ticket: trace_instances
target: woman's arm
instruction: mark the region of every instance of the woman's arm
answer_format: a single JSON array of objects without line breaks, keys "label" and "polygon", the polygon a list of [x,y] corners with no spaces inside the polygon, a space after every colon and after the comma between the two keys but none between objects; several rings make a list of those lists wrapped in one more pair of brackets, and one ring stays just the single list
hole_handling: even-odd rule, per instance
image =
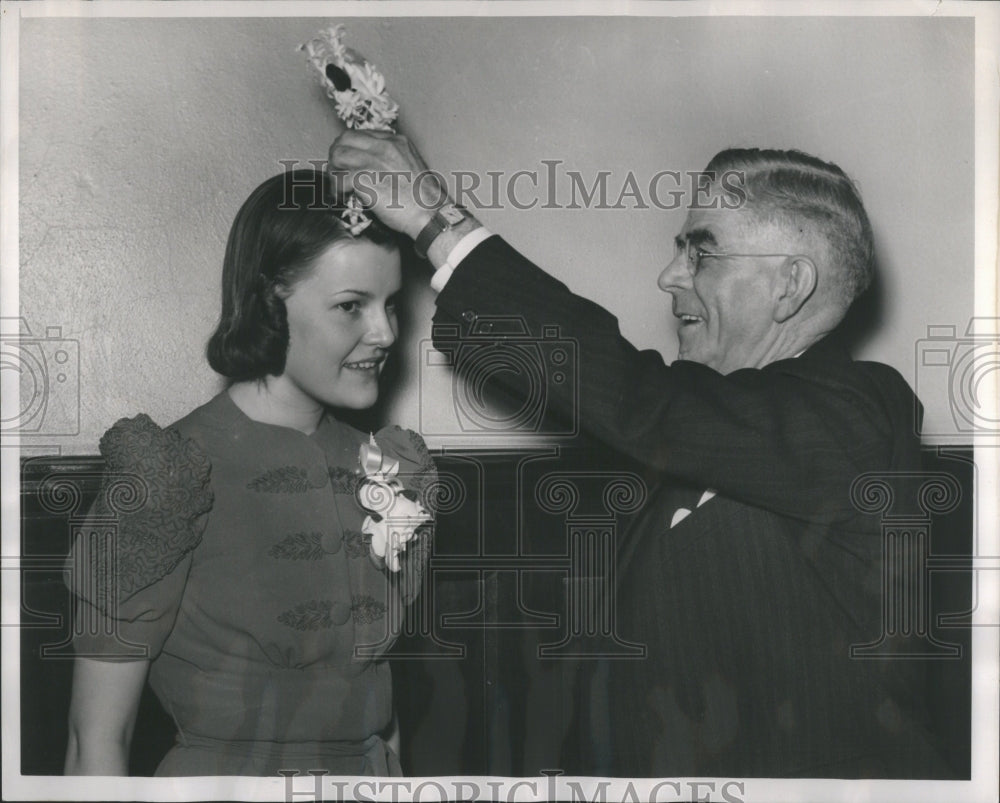
[{"label": "woman's arm", "polygon": [[95,775],[128,776],[128,756],[140,698],[149,666],[149,660],[134,660],[119,662],[77,658],[74,663],[72,695],[69,713],[69,734],[64,775]]},{"label": "woman's arm", "polygon": [[388,746],[393,750],[397,757],[401,755],[401,748],[398,715],[394,709],[391,725],[383,732],[383,737]]}]

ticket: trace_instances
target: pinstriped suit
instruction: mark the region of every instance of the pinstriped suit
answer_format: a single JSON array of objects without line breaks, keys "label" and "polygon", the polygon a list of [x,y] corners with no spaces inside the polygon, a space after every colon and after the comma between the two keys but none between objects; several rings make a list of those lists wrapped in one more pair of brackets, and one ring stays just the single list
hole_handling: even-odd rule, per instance
[{"label": "pinstriped suit", "polygon": [[[575,295],[494,236],[467,256],[437,299],[436,323],[456,324],[465,336],[482,316],[521,315],[535,337],[547,326],[558,325],[561,337],[575,339],[580,357],[580,399],[574,399],[569,384],[548,383],[549,404],[564,409],[577,403],[583,429],[660,473],[662,484],[620,544],[618,630],[623,639],[648,645],[646,660],[614,661],[583,674],[608,680],[582,685],[578,712],[585,743],[579,754],[561,757],[568,771],[634,776],[707,775],[762,777],[934,777],[946,772],[923,722],[920,666],[908,661],[851,661],[848,646],[872,641],[881,634],[880,524],[855,510],[848,493],[853,479],[863,472],[920,468],[913,392],[889,366],[854,361],[829,337],[798,357],[724,376],[705,366],[681,360],[667,367],[656,351],[638,351],[620,336],[617,320],[604,309]],[[588,709],[604,694],[611,721],[606,733],[586,729]]]}]

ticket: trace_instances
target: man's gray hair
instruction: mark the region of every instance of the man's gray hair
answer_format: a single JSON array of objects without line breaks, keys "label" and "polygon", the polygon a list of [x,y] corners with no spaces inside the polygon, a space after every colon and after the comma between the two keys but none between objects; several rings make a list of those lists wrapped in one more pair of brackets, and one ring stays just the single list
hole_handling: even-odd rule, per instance
[{"label": "man's gray hair", "polygon": [[743,175],[743,185],[750,210],[766,219],[796,227],[803,218],[812,223],[829,244],[833,266],[840,273],[842,300],[848,305],[868,288],[874,276],[873,239],[871,225],[856,186],[840,167],[799,151],[749,148],[733,148],[719,152],[708,164],[706,171],[721,175],[729,171],[737,171]]}]

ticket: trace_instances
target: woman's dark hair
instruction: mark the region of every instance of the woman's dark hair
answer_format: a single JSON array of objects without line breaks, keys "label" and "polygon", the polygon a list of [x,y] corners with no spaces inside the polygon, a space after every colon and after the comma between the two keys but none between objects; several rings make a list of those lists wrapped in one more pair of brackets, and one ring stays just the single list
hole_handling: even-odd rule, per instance
[{"label": "woman's dark hair", "polygon": [[333,244],[343,240],[364,240],[390,248],[398,247],[396,235],[374,219],[359,235],[352,235],[340,215],[344,205],[336,197],[328,174],[321,170],[299,169],[284,172],[265,181],[253,191],[236,215],[227,243],[222,274],[222,307],[220,320],[207,345],[207,358],[213,369],[233,381],[253,380],[283,373],[288,346],[288,330],[284,300],[294,284],[308,273],[315,259]]}]

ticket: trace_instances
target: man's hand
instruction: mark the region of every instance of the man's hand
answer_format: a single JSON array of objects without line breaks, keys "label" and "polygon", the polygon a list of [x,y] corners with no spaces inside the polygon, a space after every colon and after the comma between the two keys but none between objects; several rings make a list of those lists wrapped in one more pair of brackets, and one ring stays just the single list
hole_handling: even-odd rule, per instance
[{"label": "man's hand", "polygon": [[405,136],[388,132],[347,130],[330,147],[329,162],[335,186],[341,191],[353,189],[361,201],[386,225],[415,239],[421,230],[432,218],[435,210],[448,201],[447,190],[427,168],[420,155]]}]

